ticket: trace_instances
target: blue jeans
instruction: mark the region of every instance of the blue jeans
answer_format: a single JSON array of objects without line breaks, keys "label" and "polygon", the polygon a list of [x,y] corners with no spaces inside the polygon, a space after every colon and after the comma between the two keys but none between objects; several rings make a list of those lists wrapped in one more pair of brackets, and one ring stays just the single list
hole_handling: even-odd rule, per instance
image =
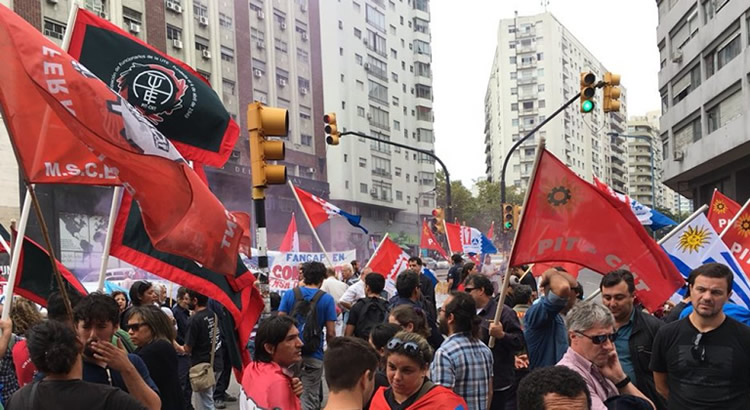
[{"label": "blue jeans", "polygon": [[193,398],[194,406],[196,410],[215,410],[214,403],[213,394],[215,387],[214,385],[208,389],[201,392],[193,392]]}]

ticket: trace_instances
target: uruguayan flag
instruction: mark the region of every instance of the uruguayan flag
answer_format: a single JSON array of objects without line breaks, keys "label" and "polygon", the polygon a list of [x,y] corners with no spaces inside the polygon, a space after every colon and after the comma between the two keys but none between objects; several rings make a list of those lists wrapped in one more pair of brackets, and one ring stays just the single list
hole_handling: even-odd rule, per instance
[{"label": "uruguayan flag", "polygon": [[705,215],[701,213],[678,232],[662,244],[662,246],[678,269],[686,279],[691,271],[705,263],[716,262],[726,265],[734,272],[733,293],[730,300],[743,307],[750,307],[750,283],[733,255],[710,224]]},{"label": "uruguayan flag", "polygon": [[630,205],[633,212],[641,223],[643,225],[648,226],[653,230],[657,230],[666,226],[677,226],[676,222],[670,218],[656,210],[652,209],[647,206],[642,204],[634,199],[630,198]]}]

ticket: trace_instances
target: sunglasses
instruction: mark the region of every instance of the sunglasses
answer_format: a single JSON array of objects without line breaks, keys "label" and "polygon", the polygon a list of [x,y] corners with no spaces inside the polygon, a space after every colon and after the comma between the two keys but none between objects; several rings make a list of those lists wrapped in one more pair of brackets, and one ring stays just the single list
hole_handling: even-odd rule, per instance
[{"label": "sunglasses", "polygon": [[135,332],[139,330],[140,328],[141,327],[147,325],[146,323],[142,322],[138,323],[130,323],[125,325],[125,331],[133,330]]},{"label": "sunglasses", "polygon": [[617,338],[617,333],[606,334],[602,335],[591,336],[587,335],[582,332],[578,331],[574,331],[577,333],[591,340],[593,344],[594,344],[598,345],[603,343],[607,340],[611,341],[609,342],[614,342]]},{"label": "sunglasses", "polygon": [[473,288],[465,287],[464,290],[466,293],[469,293],[476,289],[477,288]]},{"label": "sunglasses", "polygon": [[695,360],[701,363],[705,362],[706,358],[706,349],[705,345],[700,344],[703,334],[704,333],[698,333],[695,338],[691,349],[691,353],[694,359]]},{"label": "sunglasses", "polygon": [[387,350],[393,352],[397,350],[400,350],[409,355],[413,356],[417,355],[421,356],[421,351],[417,343],[413,342],[405,342],[398,338],[393,337],[386,345]]}]

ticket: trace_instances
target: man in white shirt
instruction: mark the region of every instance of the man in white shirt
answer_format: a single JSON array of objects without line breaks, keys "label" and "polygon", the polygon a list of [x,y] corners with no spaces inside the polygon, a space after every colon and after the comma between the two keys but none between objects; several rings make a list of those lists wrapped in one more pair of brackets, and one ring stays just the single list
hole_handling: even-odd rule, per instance
[{"label": "man in white shirt", "polygon": [[[337,279],[335,271],[333,268],[327,268],[326,274],[328,275],[321,286],[321,290],[332,296],[337,306],[339,301],[344,293],[346,292],[348,286],[343,282]],[[337,308],[336,331],[336,335],[339,336],[343,335],[346,321],[345,314],[340,308]]]},{"label": "man in white shirt", "polygon": [[[362,269],[359,281],[350,286],[338,301],[338,305],[343,309],[349,310],[356,301],[365,297],[365,285],[364,280],[367,275],[372,272],[371,268],[367,267]],[[381,294],[384,299],[389,300],[391,295],[385,288]]]}]

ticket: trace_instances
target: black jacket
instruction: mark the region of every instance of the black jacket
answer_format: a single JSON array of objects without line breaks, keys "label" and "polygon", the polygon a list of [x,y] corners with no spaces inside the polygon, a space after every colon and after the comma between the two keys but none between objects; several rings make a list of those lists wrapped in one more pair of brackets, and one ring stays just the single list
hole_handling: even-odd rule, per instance
[{"label": "black jacket", "polygon": [[[493,389],[496,390],[510,386],[515,382],[515,353],[524,348],[525,344],[523,333],[517,313],[507,306],[503,306],[501,313],[500,322],[503,326],[505,337],[501,339],[496,340],[495,346],[491,349],[493,354]],[[494,319],[497,307],[497,300],[492,298],[489,302],[478,314],[482,319],[480,330],[480,339],[487,345],[489,341],[489,325]]]},{"label": "black jacket", "polygon": [[657,410],[663,409],[667,408],[667,402],[656,390],[652,373],[649,368],[651,357],[653,342],[657,332],[664,322],[653,316],[643,312],[641,307],[634,305],[635,313],[633,316],[633,324],[631,335],[629,341],[629,347],[631,359],[636,377],[636,387],[650,399],[656,406]]}]

